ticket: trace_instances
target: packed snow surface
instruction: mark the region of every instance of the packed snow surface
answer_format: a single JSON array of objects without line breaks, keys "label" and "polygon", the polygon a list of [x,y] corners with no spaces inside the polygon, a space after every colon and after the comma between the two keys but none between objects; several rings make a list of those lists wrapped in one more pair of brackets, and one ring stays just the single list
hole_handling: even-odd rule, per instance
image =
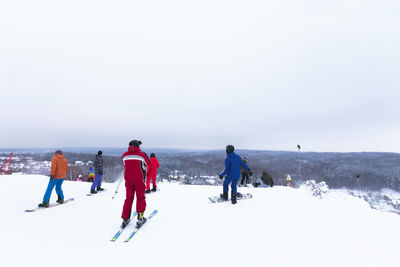
[{"label": "packed snow surface", "polygon": [[[49,177],[37,175],[0,176],[0,208],[2,216],[0,223],[1,236],[0,247],[0,266],[58,266],[155,266],[159,267],[216,266],[291,266],[342,266],[361,267],[376,266],[399,267],[400,215],[372,210],[364,200],[333,190],[322,198],[315,197],[307,190],[278,186],[271,188],[239,188],[241,192],[254,194],[252,199],[239,201],[235,206],[229,202],[219,203],[210,203],[207,197],[219,194],[223,188],[215,186],[193,186],[165,183],[159,184],[160,191],[147,196],[147,208],[145,216],[155,209],[159,210],[158,214],[136,234],[129,243],[122,242],[134,228],[132,222],[116,242],[109,241],[119,228],[125,192],[123,182],[114,200],[112,197],[118,184],[102,184],[108,191],[92,196],[86,196],[90,189],[90,183],[65,181],[63,187],[65,198],[74,197],[75,201],[66,204],[32,213],[24,213],[25,209],[34,208],[41,202]],[[51,202],[55,202],[57,196],[53,190]]]}]

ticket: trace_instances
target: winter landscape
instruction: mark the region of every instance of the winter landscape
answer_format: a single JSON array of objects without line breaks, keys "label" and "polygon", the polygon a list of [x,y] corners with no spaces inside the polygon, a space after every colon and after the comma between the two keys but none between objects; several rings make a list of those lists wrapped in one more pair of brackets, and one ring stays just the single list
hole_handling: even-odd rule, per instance
[{"label": "winter landscape", "polygon": [[[205,0],[201,1],[163,0],[142,1],[128,0],[20,0],[0,2],[0,104],[2,112],[0,124],[0,267],[78,267],[82,266],[205,267],[398,267],[400,242],[400,78],[400,0],[343,0],[327,1],[305,0]],[[112,241],[122,226],[126,226],[119,237]],[[236,190],[249,197],[242,200]],[[132,233],[136,233],[129,242],[124,242]]]}]

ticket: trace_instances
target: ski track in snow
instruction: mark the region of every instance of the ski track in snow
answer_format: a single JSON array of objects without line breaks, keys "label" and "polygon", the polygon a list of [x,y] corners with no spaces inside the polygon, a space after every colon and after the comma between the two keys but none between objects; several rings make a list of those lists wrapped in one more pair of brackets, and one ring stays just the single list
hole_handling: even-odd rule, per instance
[{"label": "ski track in snow", "polygon": [[[135,218],[115,243],[109,241],[119,228],[125,192],[123,182],[116,197],[112,200],[117,184],[102,184],[109,190],[93,196],[86,196],[90,189],[90,183],[65,181],[63,187],[65,198],[75,197],[75,201],[57,207],[26,214],[25,209],[34,208],[41,201],[48,182],[48,177],[37,175],[0,176],[0,202],[2,217],[0,224],[1,235],[0,248],[0,266],[132,266],[238,266],[349,266],[353,267],[384,266],[399,266],[398,254],[400,238],[400,216],[371,209],[365,201],[332,189],[323,199],[313,197],[307,190],[278,186],[271,188],[239,188],[240,193],[253,193],[252,199],[238,201],[236,205],[229,203],[210,203],[208,197],[221,193],[222,187],[210,186],[195,186],[163,183],[159,184],[161,191],[146,195],[147,202],[146,217],[156,208],[159,214],[142,228],[129,243],[123,242],[133,230]],[[56,202],[56,194],[53,190],[51,201]]]}]

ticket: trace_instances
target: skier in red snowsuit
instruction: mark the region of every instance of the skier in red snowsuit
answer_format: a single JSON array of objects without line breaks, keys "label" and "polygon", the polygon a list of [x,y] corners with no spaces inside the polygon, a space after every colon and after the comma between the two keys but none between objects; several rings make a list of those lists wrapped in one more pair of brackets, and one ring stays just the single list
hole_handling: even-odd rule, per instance
[{"label": "skier in red snowsuit", "polygon": [[135,194],[136,193],[137,200],[136,201],[136,210],[138,215],[137,220],[137,226],[139,227],[147,220],[143,215],[146,208],[145,191],[146,167],[147,169],[151,163],[146,154],[140,150],[140,146],[143,142],[136,140],[132,140],[129,144],[128,151],[123,154],[121,158],[125,169],[124,175],[126,190],[126,197],[123,208],[122,216],[123,222],[121,227],[125,228],[130,221],[131,210]]},{"label": "skier in red snowsuit", "polygon": [[151,164],[148,169],[147,173],[146,188],[146,193],[150,193],[150,181],[152,180],[153,187],[151,191],[155,191],[157,190],[156,179],[157,174],[157,170],[160,166],[160,165],[154,153],[151,153],[150,158]]}]

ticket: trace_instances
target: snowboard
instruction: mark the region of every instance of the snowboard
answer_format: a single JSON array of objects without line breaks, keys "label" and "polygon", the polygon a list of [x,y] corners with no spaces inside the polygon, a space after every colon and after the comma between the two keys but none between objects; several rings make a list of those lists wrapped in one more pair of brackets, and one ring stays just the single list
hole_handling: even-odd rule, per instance
[{"label": "snowboard", "polygon": [[144,193],[147,194],[155,193],[161,190],[158,188],[157,187],[156,191],[151,191],[151,189],[149,193]]},{"label": "snowboard", "polygon": [[[221,196],[211,196],[213,197],[209,197],[209,199],[212,203],[216,203],[230,201],[230,198],[227,199],[229,200],[225,200],[220,197]],[[248,199],[252,198],[252,194],[248,193],[242,193],[244,194],[237,195],[237,200],[240,201],[238,200]]]},{"label": "snowboard", "polygon": [[94,194],[90,193],[86,194],[88,196],[96,195],[102,192],[108,191],[107,190],[105,187],[103,191],[96,191],[98,192]]},{"label": "snowboard", "polygon": [[34,212],[40,210],[49,208],[65,204],[74,200],[74,198],[70,198],[63,201],[65,202],[62,203],[52,203],[48,205],[50,206],[46,208],[42,207],[37,207],[32,209],[28,209],[24,211],[27,212]]}]

